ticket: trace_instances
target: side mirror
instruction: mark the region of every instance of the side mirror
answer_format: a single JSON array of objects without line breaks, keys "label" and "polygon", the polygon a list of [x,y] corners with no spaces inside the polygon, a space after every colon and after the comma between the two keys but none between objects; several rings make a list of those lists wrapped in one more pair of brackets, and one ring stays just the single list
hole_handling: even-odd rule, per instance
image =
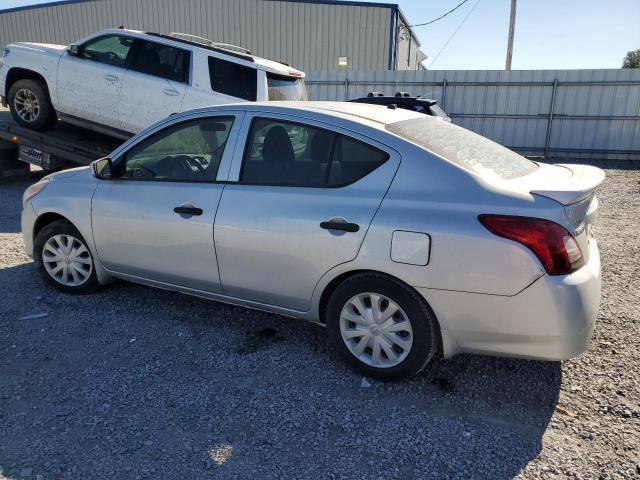
[{"label": "side mirror", "polygon": [[67,52],[72,56],[79,56],[80,54],[80,50],[79,46],[75,44],[71,44],[67,49]]},{"label": "side mirror", "polygon": [[94,176],[99,179],[113,179],[113,167],[111,158],[106,157],[96,160],[91,163],[92,172]]}]

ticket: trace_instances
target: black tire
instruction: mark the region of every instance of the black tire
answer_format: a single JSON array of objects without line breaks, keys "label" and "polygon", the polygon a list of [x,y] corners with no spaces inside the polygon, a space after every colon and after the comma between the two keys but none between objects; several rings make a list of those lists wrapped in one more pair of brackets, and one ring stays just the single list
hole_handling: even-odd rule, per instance
[{"label": "black tire", "polygon": [[[8,100],[11,113],[15,121],[20,125],[33,130],[44,130],[52,126],[57,120],[57,115],[51,103],[46,86],[41,81],[27,79],[17,81],[12,84],[9,91]],[[19,92],[29,92],[37,100],[38,106],[37,116],[32,121],[21,117],[18,111],[19,106],[16,106],[16,97]]]},{"label": "black tire", "polygon": [[[397,380],[412,377],[421,373],[428,367],[435,365],[440,356],[441,346],[441,339],[439,325],[433,312],[427,303],[415,290],[403,283],[386,275],[374,273],[361,273],[348,278],[333,291],[327,305],[326,320],[329,335],[335,347],[350,365],[369,377],[384,381]],[[395,302],[405,313],[411,325],[413,336],[413,342],[405,359],[399,364],[383,368],[370,365],[360,360],[350,351],[342,337],[340,326],[340,317],[343,307],[352,297],[365,292],[381,294]]]},{"label": "black tire", "polygon": [[[34,242],[34,261],[40,273],[47,282],[55,288],[65,293],[74,294],[87,294],[99,287],[95,269],[95,262],[86,242],[82,236],[72,224],[65,220],[58,220],[44,227],[37,235]],[[63,235],[72,237],[84,245],[88,253],[85,257],[91,260],[90,274],[81,284],[75,285],[67,285],[62,283],[51,275],[45,266],[45,262],[43,259],[43,252],[46,243],[57,235]]]}]

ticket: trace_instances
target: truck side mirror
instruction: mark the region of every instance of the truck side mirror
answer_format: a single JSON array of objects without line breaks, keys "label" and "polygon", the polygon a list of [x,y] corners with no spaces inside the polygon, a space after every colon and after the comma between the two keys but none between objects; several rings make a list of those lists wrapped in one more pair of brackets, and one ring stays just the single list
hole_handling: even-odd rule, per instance
[{"label": "truck side mirror", "polygon": [[94,176],[99,179],[109,179],[113,178],[113,170],[112,161],[110,157],[106,157],[96,160],[91,163],[92,172]]},{"label": "truck side mirror", "polygon": [[79,56],[80,52],[80,50],[79,46],[75,44],[71,44],[67,49],[67,52],[72,56]]}]

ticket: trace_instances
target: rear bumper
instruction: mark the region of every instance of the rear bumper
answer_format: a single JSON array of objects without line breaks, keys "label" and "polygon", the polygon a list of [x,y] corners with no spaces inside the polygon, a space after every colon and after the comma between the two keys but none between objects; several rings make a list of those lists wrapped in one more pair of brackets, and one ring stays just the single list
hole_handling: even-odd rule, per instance
[{"label": "rear bumper", "polygon": [[589,246],[589,263],[571,275],[555,276],[544,275],[516,296],[500,296],[427,289],[418,289],[432,307],[443,329],[450,337],[449,348],[445,350],[445,357],[458,353],[472,353],[546,360],[564,360],[577,356],[587,349],[593,333],[599,305],[601,284],[599,251],[596,240],[592,239]]}]

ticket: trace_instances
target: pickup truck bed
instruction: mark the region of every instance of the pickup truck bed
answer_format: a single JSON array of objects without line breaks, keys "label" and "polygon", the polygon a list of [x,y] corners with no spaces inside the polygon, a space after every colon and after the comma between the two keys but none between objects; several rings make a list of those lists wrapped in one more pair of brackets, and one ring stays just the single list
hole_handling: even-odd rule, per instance
[{"label": "pickup truck bed", "polygon": [[20,126],[13,119],[8,109],[0,106],[0,141],[5,140],[17,144],[22,147],[35,149],[49,154],[60,162],[69,162],[81,165],[87,165],[96,159],[105,156],[124,141],[78,127],[59,122],[51,129],[43,132],[33,131]]}]

